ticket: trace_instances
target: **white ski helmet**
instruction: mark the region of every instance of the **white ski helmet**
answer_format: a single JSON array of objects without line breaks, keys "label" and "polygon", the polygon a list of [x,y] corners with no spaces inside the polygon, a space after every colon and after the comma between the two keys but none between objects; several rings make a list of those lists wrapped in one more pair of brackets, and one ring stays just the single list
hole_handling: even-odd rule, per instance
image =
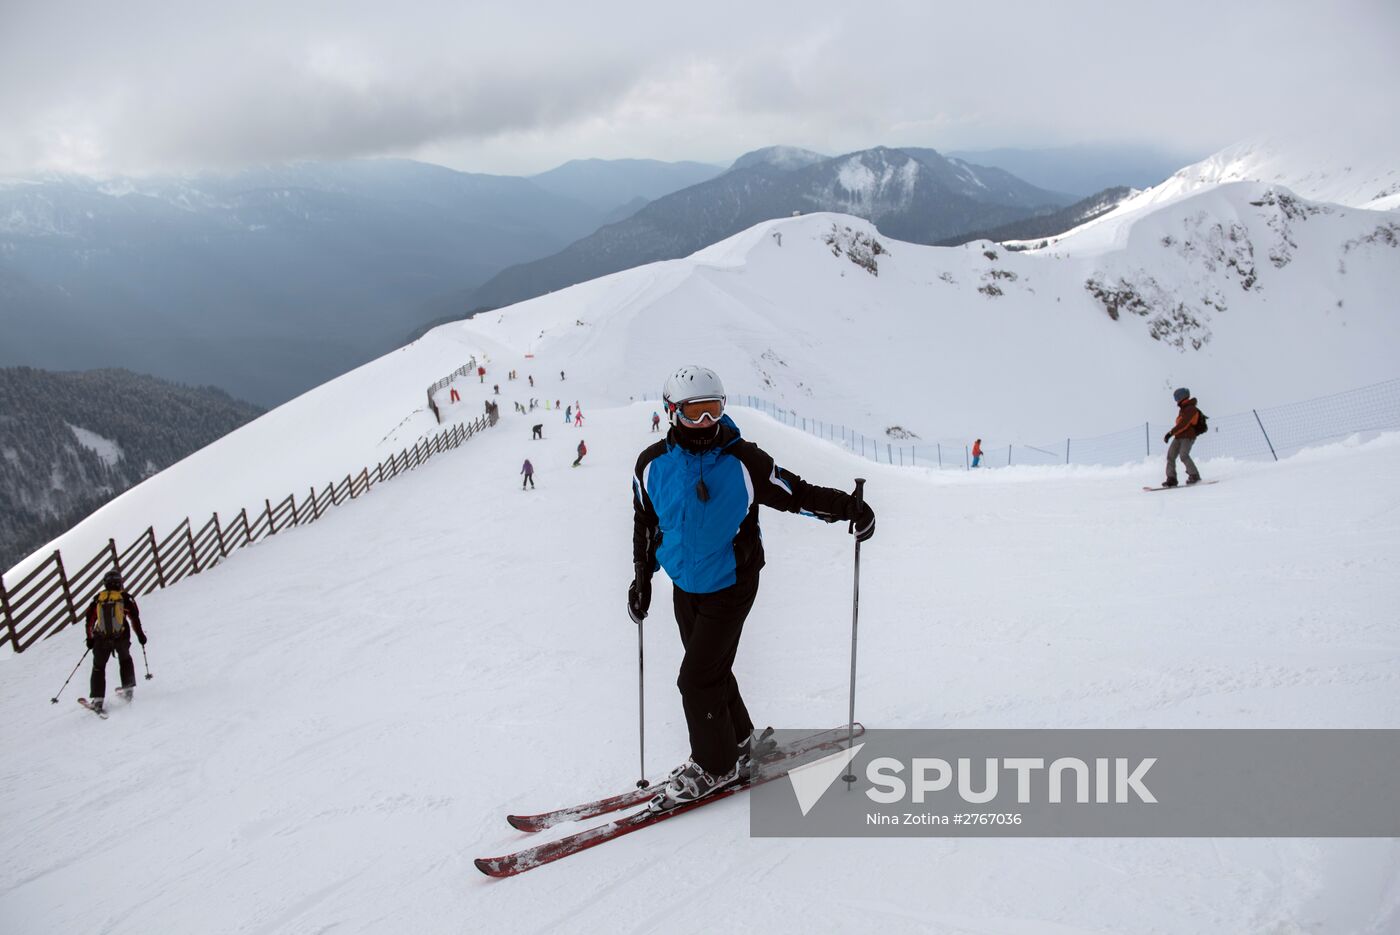
[{"label": "white ski helmet", "polygon": [[677,424],[679,408],[680,404],[690,400],[719,398],[723,404],[726,400],[724,388],[719,376],[711,369],[697,365],[687,365],[679,368],[667,378],[663,391],[663,401],[668,420],[673,425]]}]

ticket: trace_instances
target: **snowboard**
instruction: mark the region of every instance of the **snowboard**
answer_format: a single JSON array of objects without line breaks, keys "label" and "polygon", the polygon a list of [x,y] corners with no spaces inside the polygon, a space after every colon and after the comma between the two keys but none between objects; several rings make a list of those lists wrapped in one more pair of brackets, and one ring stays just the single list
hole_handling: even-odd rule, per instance
[{"label": "snowboard", "polygon": [[1191,485],[1181,484],[1176,487],[1154,486],[1146,486],[1142,488],[1146,492],[1173,489],[1187,489],[1191,487],[1198,487],[1216,484],[1219,480],[1204,480]]}]

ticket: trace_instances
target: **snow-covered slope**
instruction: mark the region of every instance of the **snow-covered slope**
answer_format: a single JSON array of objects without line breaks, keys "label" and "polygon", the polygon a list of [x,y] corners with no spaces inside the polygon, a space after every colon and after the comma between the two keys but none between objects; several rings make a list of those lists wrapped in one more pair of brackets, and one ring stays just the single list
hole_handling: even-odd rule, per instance
[{"label": "snow-covered slope", "polygon": [[[100,723],[68,700],[86,690],[80,673],[57,708],[47,703],[83,652],[76,630],[0,660],[0,920],[20,932],[334,932],[838,930],[1043,933],[1390,932],[1400,926],[1400,844],[1389,840],[752,840],[739,797],[501,884],[479,878],[469,861],[520,845],[502,816],[627,788],[635,777],[636,633],[622,606],[630,568],[629,470],[650,434],[651,396],[677,362],[700,361],[720,369],[731,388],[872,431],[898,423],[921,433],[1064,438],[1165,417],[1172,385],[1189,382],[1214,414],[1392,378],[1400,326],[1387,303],[1400,287],[1395,214],[1307,201],[1264,182],[1212,185],[1136,214],[1096,241],[1021,254],[983,243],[942,250],[889,241],[855,218],[824,214],[761,224],[689,258],[633,269],[432,333],[267,414],[122,496],[55,543],[84,558],[105,542],[343,477],[434,430],[423,388],[475,355],[489,370],[486,384],[463,378],[448,419],[473,418],[500,383],[502,424],[307,527],[272,537],[142,603],[154,681],[140,681],[135,705]],[[1160,464],[936,473],[874,464],[739,407],[742,430],[810,481],[844,487],[860,473],[881,525],[863,554],[859,717],[880,727],[1394,727],[1400,719],[1400,644],[1388,613],[1400,600],[1400,439],[1305,452],[1281,463],[1204,463],[1220,485],[1170,494],[1140,494]],[[846,715],[850,541],[838,527],[769,514],[763,522],[770,565],[736,665],[754,716],[780,726],[831,726]],[[661,580],[646,634],[649,769],[658,775],[685,756],[684,723],[673,682],[680,652]],[[585,427],[565,427],[557,410],[514,414],[510,402],[534,397],[584,405]],[[534,461],[539,489],[517,491],[523,458]],[[579,470],[567,467],[580,437],[591,452]]]},{"label": "snow-covered slope", "polygon": [[[1085,229],[1072,248],[1015,253],[986,242],[939,249],[889,241],[866,222],[834,214],[769,221],[686,258],[632,269],[428,333],[424,338],[292,401],[118,499],[55,543],[71,554],[89,556],[110,537],[125,543],[150,524],[161,530],[219,509],[224,515],[359,471],[435,429],[422,391],[476,353],[490,360],[487,385],[469,382],[455,416],[476,416],[492,383],[502,383],[505,403],[552,396],[594,408],[657,394],[667,372],[679,362],[702,361],[722,372],[732,394],[753,393],[805,414],[877,436],[896,425],[927,441],[995,437],[1034,443],[1100,434],[1170,415],[1170,388],[1189,384],[1212,413],[1238,412],[1394,378],[1400,325],[1390,303],[1400,291],[1400,220],[1395,214],[1309,203],[1257,182],[1211,187],[1119,224]],[[537,390],[503,381],[510,368],[543,381]]]},{"label": "snow-covered slope", "polygon": [[1400,152],[1373,151],[1359,152],[1324,140],[1262,140],[1235,144],[1180,170],[1166,180],[1127,199],[1113,211],[1055,239],[1052,243],[1072,249],[1085,239],[1082,234],[1092,229],[1100,240],[1107,232],[1131,225],[1133,219],[1190,196],[1234,182],[1256,182],[1274,188],[1281,188],[1306,200],[1356,208],[1392,211],[1400,207]]},{"label": "snow-covered slope", "polygon": [[[504,425],[314,524],[239,552],[225,565],[142,601],[153,681],[140,681],[134,704],[101,723],[75,706],[85,671],[55,708],[47,702],[83,651],[76,632],[0,662],[0,913],[6,931],[29,933],[559,932],[862,931],[1060,933],[1392,932],[1400,922],[1400,845],[1390,840],[751,840],[744,798],[732,799],[504,883],[479,877],[470,859],[509,851],[530,839],[506,827],[504,816],[630,787],[636,771],[636,631],[622,608],[630,566],[629,470],[651,439],[647,403],[587,411],[582,432],[547,421],[544,442],[528,441],[530,418],[503,413]],[[1394,727],[1400,720],[1400,640],[1382,612],[1400,599],[1392,564],[1400,553],[1400,448],[1393,439],[1266,464],[1205,464],[1220,485],[1180,494],[1140,494],[1143,469],[1034,469],[938,476],[861,462],[829,445],[742,410],[734,414],[746,433],[812,481],[842,486],[864,475],[881,527],[862,553],[859,718],[878,727]],[[850,543],[840,528],[770,512],[763,519],[769,563],[737,664],[753,716],[780,726],[830,726],[845,718],[850,626]],[[685,756],[685,729],[674,682],[680,648],[661,580],[647,635],[648,765],[658,775]],[[527,454],[537,466],[539,489],[520,493],[516,471]],[[579,470],[567,466],[581,434],[591,453]]]}]

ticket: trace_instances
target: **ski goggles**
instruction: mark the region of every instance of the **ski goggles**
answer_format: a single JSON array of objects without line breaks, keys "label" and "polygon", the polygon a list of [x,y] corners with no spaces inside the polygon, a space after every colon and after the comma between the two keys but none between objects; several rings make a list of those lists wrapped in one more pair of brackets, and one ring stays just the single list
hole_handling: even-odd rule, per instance
[{"label": "ski goggles", "polygon": [[693,426],[700,426],[705,424],[707,419],[710,424],[718,422],[723,413],[725,400],[722,396],[707,398],[688,400],[673,405],[673,411],[683,423]]}]

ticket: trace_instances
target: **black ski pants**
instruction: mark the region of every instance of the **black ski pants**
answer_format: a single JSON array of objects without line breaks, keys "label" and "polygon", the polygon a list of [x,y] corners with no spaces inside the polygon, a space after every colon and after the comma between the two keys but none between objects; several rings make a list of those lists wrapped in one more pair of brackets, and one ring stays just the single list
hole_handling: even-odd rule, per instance
[{"label": "black ski pants", "polygon": [[736,764],[739,744],[753,732],[753,725],[732,671],[744,622],[755,600],[759,583],[756,575],[751,579],[713,593],[693,594],[673,587],[674,610],[685,652],[677,682],[686,716],[693,761],[712,775],[724,774]]},{"label": "black ski pants", "polygon": [[104,639],[95,639],[93,649],[93,667],[91,675],[89,699],[104,699],[106,684],[105,668],[109,659],[113,654],[117,655],[122,688],[134,687],[136,683],[133,661],[130,652],[130,638],[124,641]]}]

